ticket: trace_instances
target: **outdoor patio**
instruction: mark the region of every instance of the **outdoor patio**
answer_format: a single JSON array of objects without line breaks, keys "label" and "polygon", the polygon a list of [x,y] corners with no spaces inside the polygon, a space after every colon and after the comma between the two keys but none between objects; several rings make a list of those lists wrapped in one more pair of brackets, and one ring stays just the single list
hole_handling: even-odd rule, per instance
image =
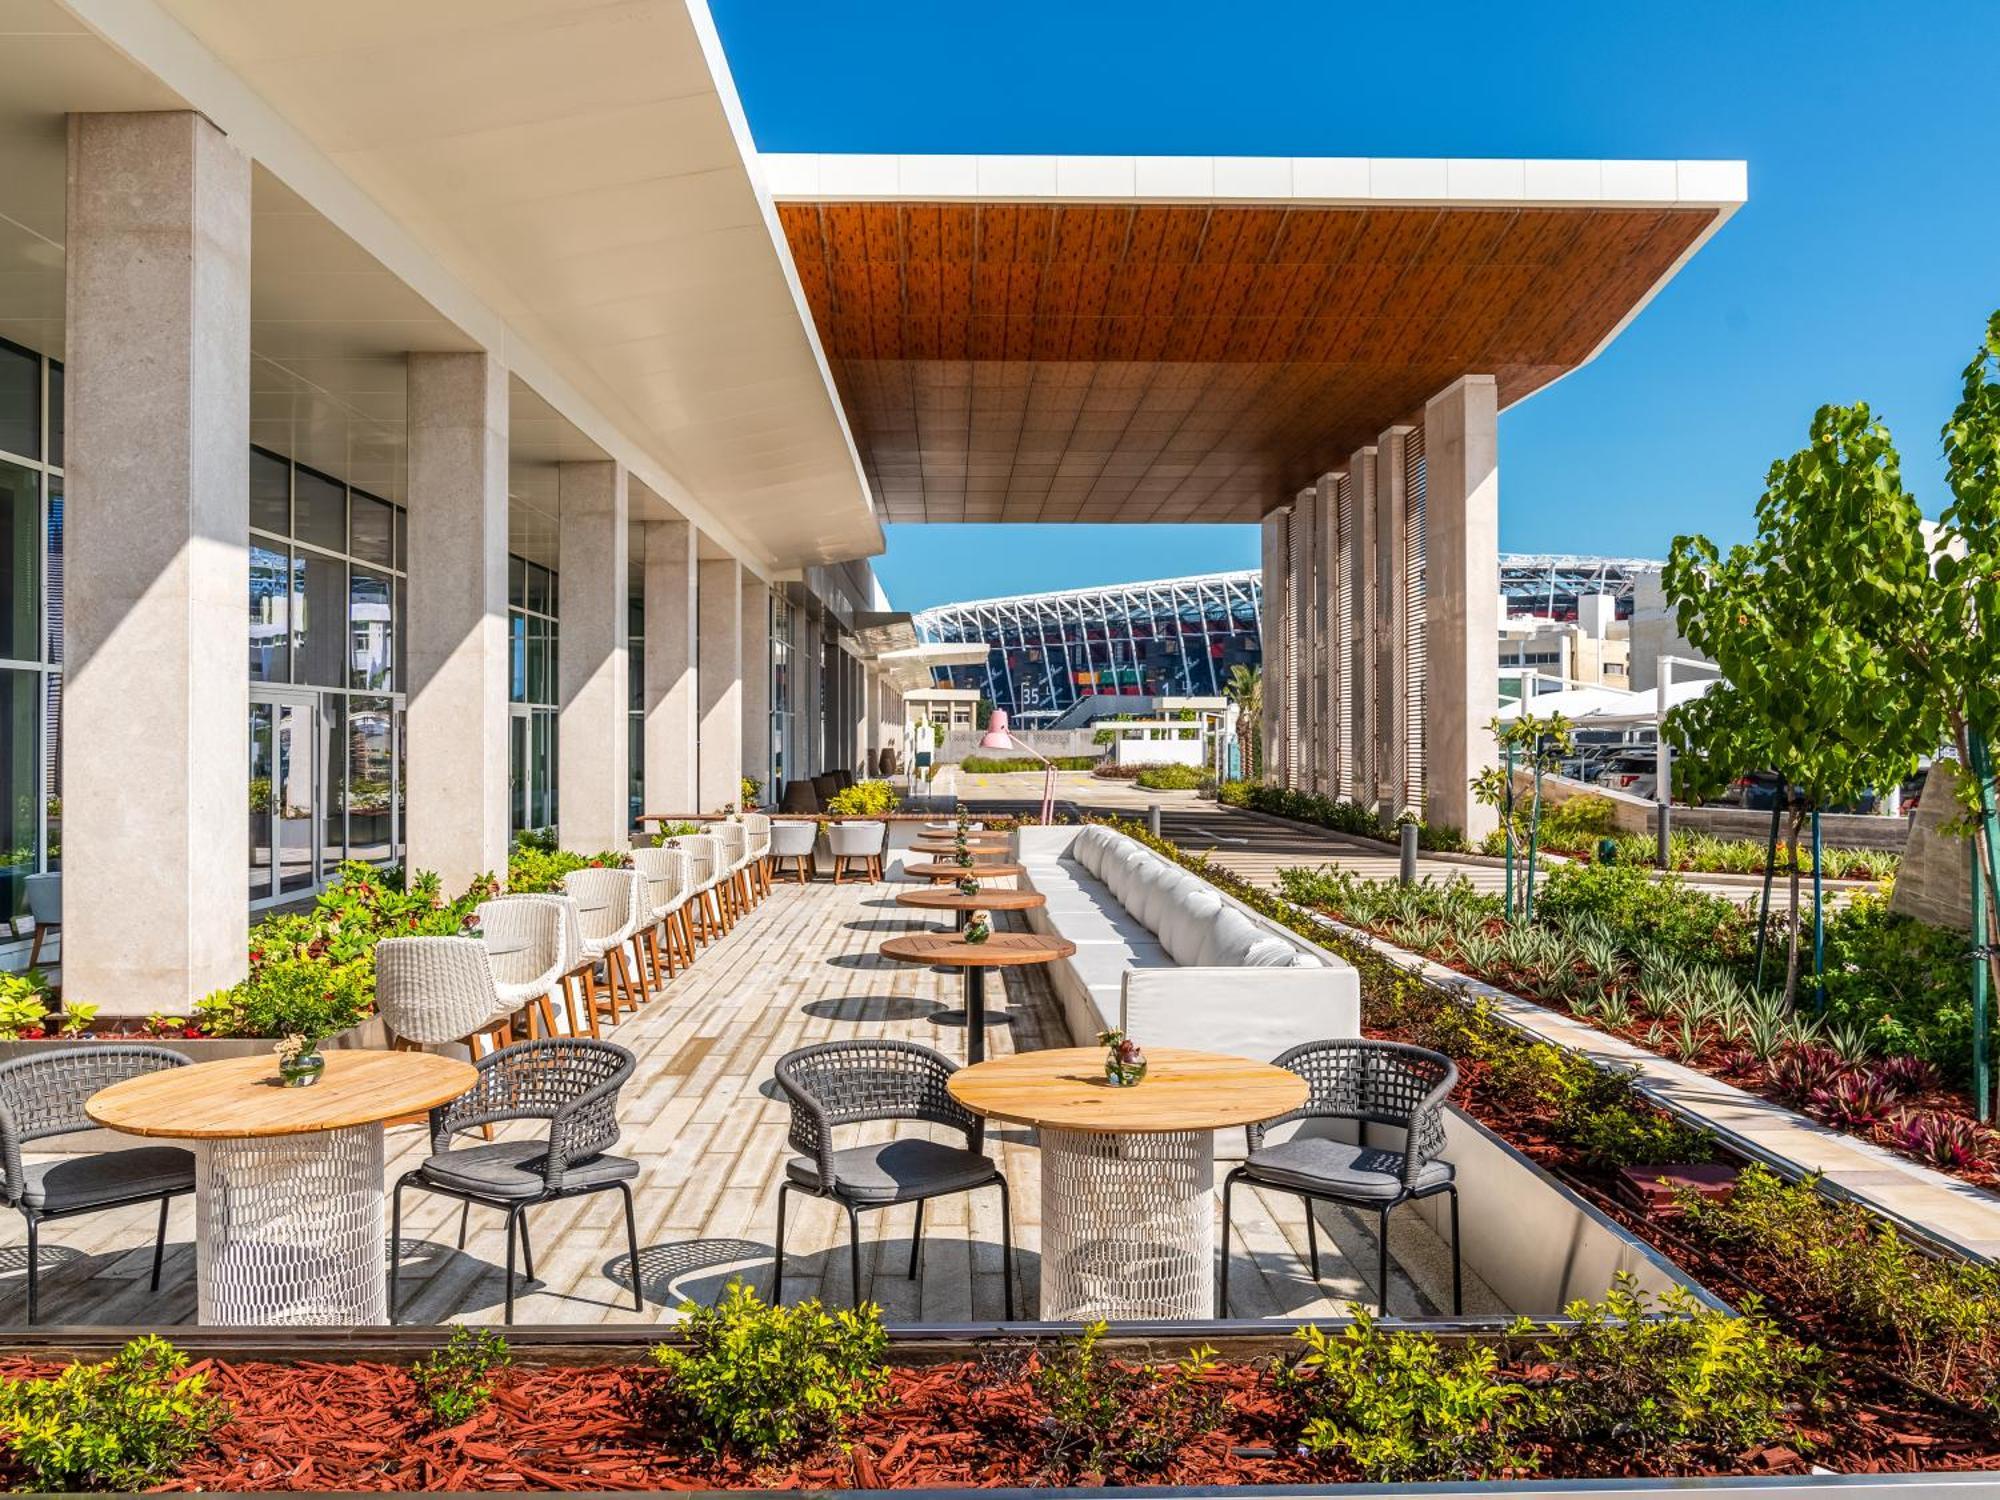
[{"label": "outdoor patio", "polygon": [[[584,1197],[539,1208],[531,1218],[537,1280],[519,1287],[518,1323],[663,1321],[682,1300],[712,1301],[733,1275],[768,1291],[778,1186],[784,1174],[788,1112],[771,1077],[776,1058],[810,1041],[889,1036],[964,1057],[959,975],[887,962],[874,951],[884,938],[936,925],[893,904],[894,884],[820,883],[808,887],[780,883],[767,901],[609,1036],[638,1055],[638,1070],[621,1095],[622,1153],[641,1162],[636,1191],[644,1313],[632,1310],[622,1221],[615,1196]],[[147,1290],[155,1209],[150,1205],[51,1224],[43,1234],[42,1322],[109,1326],[192,1322],[195,1310],[194,1205],[184,1198],[173,1205],[162,1290]],[[863,1216],[863,1288],[894,1322],[997,1322],[1002,1316],[999,1199],[991,1192],[940,1198],[928,1206],[920,1275],[906,1279],[913,1210],[906,1206]],[[1306,1270],[1304,1209],[1296,1198],[1238,1191],[1229,1308],[1234,1317],[1294,1318],[1343,1312],[1349,1299],[1373,1304],[1376,1253],[1372,1213],[1321,1221],[1322,1281],[1315,1286]],[[403,1322],[500,1321],[505,1243],[500,1215],[474,1208],[465,1251],[455,1249],[460,1205],[415,1191],[404,1197]],[[794,1197],[787,1235],[786,1300],[818,1294],[839,1305],[849,1299],[844,1215],[832,1204]],[[987,1140],[1010,1181],[1022,1315],[1037,1309],[1040,1154],[1025,1127],[989,1126]],[[1407,1316],[1450,1307],[1448,1251],[1416,1214],[1395,1216],[1390,1310]],[[996,973],[992,999],[1013,1021],[989,1027],[990,1055],[1067,1044],[1051,993],[1037,969]],[[23,1254],[18,1227],[0,1257],[0,1319],[23,1321]],[[391,1182],[427,1152],[423,1130],[405,1125],[389,1131],[387,1174]],[[1464,1310],[1470,1315],[1507,1311],[1468,1268]]]}]

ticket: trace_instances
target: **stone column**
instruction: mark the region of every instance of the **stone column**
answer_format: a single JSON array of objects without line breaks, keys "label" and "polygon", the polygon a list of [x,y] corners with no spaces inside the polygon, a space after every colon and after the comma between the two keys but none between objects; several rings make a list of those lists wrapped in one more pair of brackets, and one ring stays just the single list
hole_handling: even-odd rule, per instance
[{"label": "stone column", "polygon": [[509,722],[507,622],[508,374],[497,358],[487,353],[427,353],[408,358],[409,583],[406,837],[409,869],[438,871],[446,893],[456,895],[482,872],[504,874],[509,844]]},{"label": "stone column", "polygon": [[1376,619],[1377,780],[1373,798],[1384,818],[1394,818],[1402,812],[1407,766],[1407,662],[1404,624],[1408,606],[1404,553],[1408,542],[1404,452],[1408,427],[1393,427],[1381,433],[1376,450]]},{"label": "stone column", "polygon": [[1260,624],[1262,663],[1261,779],[1275,785],[1285,785],[1285,732],[1288,719],[1286,688],[1289,672],[1289,509],[1282,506],[1264,515],[1262,523],[1262,573]]},{"label": "stone column", "polygon": [[623,466],[610,460],[559,464],[558,570],[560,585],[558,795],[559,837],[563,848],[580,853],[627,848],[630,843],[629,693],[628,655],[629,607],[628,476]]},{"label": "stone column", "polygon": [[741,579],[742,681],[742,772],[763,786],[762,796],[774,801],[777,794],[770,786],[772,753],[771,732],[771,597],[768,587],[747,572]]},{"label": "stone column", "polygon": [[1468,782],[1497,758],[1490,723],[1498,709],[1498,542],[1497,387],[1492,375],[1465,376],[1429,401],[1425,410],[1428,683],[1424,713],[1429,792],[1428,822],[1457,827],[1475,843],[1496,826],[1495,811],[1473,801]]},{"label": "stone column", "polygon": [[1330,474],[1321,477],[1309,494],[1314,514],[1314,564],[1316,613],[1318,621],[1317,658],[1311,689],[1316,703],[1315,719],[1317,727],[1315,791],[1329,797],[1339,796],[1340,733],[1339,729],[1341,625],[1338,615],[1339,595],[1337,581],[1340,562],[1337,504],[1338,477]]},{"label": "stone column", "polygon": [[648,522],[643,532],[645,649],[643,658],[644,782],[648,812],[685,813],[698,810],[697,764],[699,718],[696,653],[698,583],[696,529],[684,520]]},{"label": "stone column", "polygon": [[740,779],[743,761],[742,606],[742,570],[737,558],[699,560],[697,668],[699,710],[698,811],[713,812],[740,801]]},{"label": "stone column", "polygon": [[1377,449],[1370,445],[1352,455],[1349,462],[1348,533],[1350,591],[1349,682],[1353,752],[1350,773],[1354,800],[1367,808],[1375,806],[1380,778],[1378,691],[1378,576]]},{"label": "stone column", "polygon": [[66,229],[68,538],[63,757],[64,993],[111,1014],[186,1013],[192,1000],[234,982],[247,968],[248,676],[246,652],[251,194],[250,161],[204,118],[191,112],[70,115]]},{"label": "stone column", "polygon": [[1301,790],[1314,790],[1318,771],[1318,725],[1314,687],[1318,654],[1319,620],[1314,566],[1316,550],[1315,512],[1310,491],[1300,491],[1293,499],[1290,524],[1290,579],[1287,592],[1292,604],[1294,644],[1289,663],[1289,697],[1294,706],[1296,749],[1291,784]]}]

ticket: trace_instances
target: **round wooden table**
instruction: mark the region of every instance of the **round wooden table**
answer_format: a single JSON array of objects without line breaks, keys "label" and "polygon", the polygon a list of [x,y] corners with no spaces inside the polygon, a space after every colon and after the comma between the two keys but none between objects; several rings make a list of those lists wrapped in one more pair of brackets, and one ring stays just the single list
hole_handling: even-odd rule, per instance
[{"label": "round wooden table", "polygon": [[196,1161],[198,1321],[210,1326],[385,1324],[388,1320],[385,1274],[384,1122],[430,1109],[467,1091],[478,1077],[470,1062],[429,1053],[343,1049],[327,1052],[325,1073],[314,1085],[290,1088],[279,1085],[275,1055],[237,1057],[143,1075],[101,1089],[85,1103],[94,1123],[134,1135],[189,1141]]},{"label": "round wooden table", "polygon": [[1075,954],[1075,944],[1056,936],[1033,933],[995,932],[985,943],[968,943],[960,935],[931,932],[898,936],[882,942],[879,951],[883,956],[900,961],[933,966],[951,966],[964,968],[969,1063],[978,1063],[985,1058],[985,971],[989,969],[1049,962]]},{"label": "round wooden table", "polygon": [[1116,1087],[1104,1078],[1104,1048],[1038,1050],[979,1063],[953,1073],[947,1089],[962,1106],[985,1117],[1036,1126],[1042,1151],[1041,1318],[1047,1322],[1212,1317],[1214,1313],[1214,1130],[1274,1118],[1305,1103],[1306,1080],[1286,1070],[1238,1057],[1172,1048],[1147,1049],[1149,1074],[1138,1086]]},{"label": "round wooden table", "polygon": [[954,860],[938,860],[930,862],[910,862],[903,865],[904,872],[914,877],[939,882],[953,882],[968,875],[979,880],[1009,878],[1024,874],[1024,867],[1016,862],[977,861],[970,867],[959,866]]},{"label": "round wooden table", "polygon": [[[977,861],[1001,860],[1010,852],[1006,841],[983,842],[975,840],[969,842],[967,847]],[[939,839],[921,839],[912,842],[909,847],[913,852],[943,856],[951,856],[957,853],[955,841]]]},{"label": "round wooden table", "polygon": [[953,911],[955,915],[954,929],[962,931],[968,914],[975,909],[994,911],[1016,911],[1043,907],[1047,898],[1040,892],[999,888],[982,888],[979,892],[968,894],[948,885],[900,890],[895,898],[897,905],[925,910]]}]

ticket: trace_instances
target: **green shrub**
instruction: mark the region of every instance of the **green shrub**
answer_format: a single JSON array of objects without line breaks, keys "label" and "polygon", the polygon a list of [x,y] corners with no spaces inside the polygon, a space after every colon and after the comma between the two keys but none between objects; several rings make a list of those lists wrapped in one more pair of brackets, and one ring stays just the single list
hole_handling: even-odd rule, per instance
[{"label": "green shrub", "polygon": [[48,1021],[52,999],[45,976],[36,969],[21,973],[0,973],[0,1040],[17,1040],[25,1034],[43,1031]]},{"label": "green shrub", "polygon": [[1540,1358],[1556,1372],[1543,1415],[1551,1429],[1588,1444],[1612,1444],[1652,1462],[1679,1465],[1699,1459],[1724,1464],[1747,1449],[1785,1437],[1799,1443],[1785,1414],[1794,1394],[1816,1375],[1817,1353],[1783,1334],[1748,1296],[1737,1314],[1706,1305],[1685,1287],[1674,1287],[1656,1302],[1623,1272],[1602,1302],[1574,1301],[1564,1311],[1574,1328],[1565,1337],[1538,1345]]},{"label": "green shrub", "polygon": [[454,1327],[447,1344],[411,1364],[410,1373],[419,1400],[433,1425],[440,1428],[457,1427],[483,1409],[492,1398],[491,1376],[512,1364],[511,1351],[504,1336],[492,1329],[477,1329],[461,1325]]},{"label": "green shrub", "polygon": [[1206,773],[1198,767],[1176,764],[1143,766],[1135,779],[1140,787],[1150,790],[1193,790],[1199,788],[1207,779]]},{"label": "green shrub", "polygon": [[506,891],[511,894],[552,893],[562,891],[564,876],[579,869],[602,867],[623,867],[629,864],[629,855],[616,851],[606,851],[585,855],[559,849],[550,850],[522,843],[517,845],[509,860]]},{"label": "green shrub", "polygon": [[1166,1466],[1185,1446],[1219,1426],[1225,1411],[1225,1401],[1204,1382],[1214,1363],[1214,1350],[1201,1346],[1170,1368],[1125,1363],[1102,1356],[1097,1347],[1108,1327],[1102,1320],[1088,1325],[1080,1336],[1062,1340],[1035,1361],[1028,1378],[1029,1388],[1044,1408],[1050,1447],[1045,1467],[1058,1482],[1073,1483],[1088,1475],[1093,1483],[1116,1461],[1142,1471],[1156,1471]]},{"label": "green shrub", "polygon": [[[1045,771],[1045,767],[1042,761],[1024,757],[986,756],[968,756],[958,763],[962,773],[986,775]],[[1056,769],[1064,771],[1090,771],[1100,768],[1103,763],[1098,758],[1087,756],[1060,756],[1049,758]]]},{"label": "green shrub", "polygon": [[1500,1376],[1497,1350],[1486,1342],[1449,1349],[1427,1333],[1383,1330],[1371,1315],[1356,1307],[1352,1324],[1335,1335],[1308,1325],[1295,1334],[1304,1349],[1274,1373],[1274,1383],[1300,1427],[1300,1441],[1309,1454],[1346,1458],[1371,1482],[1483,1480],[1528,1472],[1533,1460],[1516,1446],[1532,1409],[1527,1389]]},{"label": "green shrub", "polygon": [[691,821],[680,820],[660,823],[653,840],[655,847],[664,846],[672,840],[686,836],[700,834],[703,830],[701,824]]},{"label": "green shrub", "polygon": [[815,1298],[790,1307],[767,1307],[747,1285],[732,1279],[718,1306],[681,1305],[683,1344],[657,1345],[652,1356],[672,1377],[669,1395],[702,1429],[704,1447],[712,1451],[731,1449],[759,1458],[838,1438],[848,1421],[868,1409],[886,1389],[886,1334],[876,1304],[829,1314]]},{"label": "green shrub", "polygon": [[46,1491],[131,1491],[151,1487],[173,1477],[180,1463],[199,1450],[228,1416],[226,1404],[206,1395],[207,1375],[182,1375],[188,1361],[171,1343],[151,1335],[132,1340],[110,1361],[92,1366],[74,1362],[56,1377],[0,1380],[0,1433],[28,1481],[24,1488]]},{"label": "green shrub", "polygon": [[882,780],[861,780],[839,791],[829,798],[824,811],[829,814],[840,816],[881,816],[894,812],[899,804],[899,798],[891,784]]},{"label": "green shrub", "polygon": [[[1218,792],[1224,802],[1361,837],[1384,840],[1393,836],[1374,812],[1355,803],[1259,783],[1238,781],[1226,783]],[[1416,824],[1420,848],[1438,852],[1459,852],[1469,848],[1460,830],[1443,825],[1430,825],[1412,817],[1403,820]]]},{"label": "green shrub", "polygon": [[1961,1083],[1968,1081],[1973,1037],[1970,973],[1964,936],[1889,910],[1888,896],[1863,891],[1844,908],[1831,912],[1825,921],[1827,1018],[1836,1025],[1864,1027],[1872,1050],[1887,1057],[1906,1053],[1928,1060],[1950,1080]]},{"label": "green shrub", "polygon": [[1715,962],[1736,962],[1754,948],[1755,920],[1728,898],[1694,890],[1674,876],[1657,877],[1645,868],[1622,865],[1563,865],[1553,870],[1537,896],[1537,916],[1557,925],[1567,925],[1588,917],[1596,917],[1622,937],[1644,937],[1685,957]]},{"label": "green shrub", "polygon": [[337,967],[312,959],[287,958],[262,964],[236,985],[195,1002],[195,1018],[209,1035],[223,1037],[302,1037],[310,1041],[324,1040],[359,1023],[373,1007],[372,960],[367,963],[370,974],[363,974],[361,964]]}]

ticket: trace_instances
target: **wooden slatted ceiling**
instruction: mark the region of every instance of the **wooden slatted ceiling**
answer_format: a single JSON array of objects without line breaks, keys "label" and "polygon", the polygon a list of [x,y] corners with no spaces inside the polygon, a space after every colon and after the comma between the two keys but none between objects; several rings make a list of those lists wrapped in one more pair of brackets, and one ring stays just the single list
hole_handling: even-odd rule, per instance
[{"label": "wooden slatted ceiling", "polygon": [[1584,360],[1713,220],[1712,210],[1252,207],[1206,205],[828,202],[781,204],[781,218],[869,476],[889,521],[1254,520],[1466,372],[1495,374],[1505,406]]}]

